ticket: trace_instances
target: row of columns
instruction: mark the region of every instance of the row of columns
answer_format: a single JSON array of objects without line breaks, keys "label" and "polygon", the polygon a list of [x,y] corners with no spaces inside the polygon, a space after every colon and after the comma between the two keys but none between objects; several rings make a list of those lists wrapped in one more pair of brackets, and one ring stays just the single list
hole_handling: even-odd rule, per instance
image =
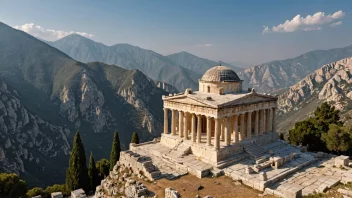
[{"label": "row of columns", "polygon": [[[235,144],[246,138],[252,138],[252,132],[254,132],[254,136],[262,135],[265,132],[276,131],[275,107],[268,109],[263,109],[222,118],[218,118],[206,117],[206,140],[207,145],[211,146],[212,130],[212,123],[214,123],[214,147],[219,150],[220,146],[220,141],[224,141],[226,145],[231,145],[231,138]],[[177,110],[171,109],[171,135],[177,135],[177,131],[180,138],[189,139],[189,129],[192,142],[201,143],[202,127],[202,115],[198,114],[191,114],[187,112],[178,111],[178,123],[176,123],[177,117]],[[169,109],[164,108],[164,133],[169,134],[168,113]],[[252,114],[254,114],[254,120],[252,125]],[[189,117],[191,117],[190,127],[189,125]],[[233,133],[233,137],[231,137]]]}]

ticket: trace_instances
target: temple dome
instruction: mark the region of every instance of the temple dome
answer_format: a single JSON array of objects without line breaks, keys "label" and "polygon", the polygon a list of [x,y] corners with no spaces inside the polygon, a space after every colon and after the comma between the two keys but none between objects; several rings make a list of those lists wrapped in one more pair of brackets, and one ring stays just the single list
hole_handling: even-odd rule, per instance
[{"label": "temple dome", "polygon": [[238,76],[234,71],[227,67],[223,66],[216,66],[212,68],[211,68],[205,72],[205,73],[200,80],[204,82],[241,82],[240,78]]}]

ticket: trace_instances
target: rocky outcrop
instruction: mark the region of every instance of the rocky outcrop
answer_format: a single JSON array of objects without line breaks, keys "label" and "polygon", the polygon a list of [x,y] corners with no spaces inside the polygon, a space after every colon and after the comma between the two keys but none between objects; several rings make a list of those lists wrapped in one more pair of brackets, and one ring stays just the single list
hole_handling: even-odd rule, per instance
[{"label": "rocky outcrop", "polygon": [[278,118],[278,128],[279,132],[287,132],[293,125],[296,122],[310,116],[317,106],[323,102],[328,102],[336,108],[344,112],[350,109],[349,105],[352,101],[352,78],[351,80],[352,72],[352,57],[344,59],[328,64],[324,65],[291,87],[285,92],[279,96],[278,105],[279,105]]},{"label": "rocky outcrop", "polygon": [[352,86],[350,86],[352,83],[351,75],[352,71],[352,56],[351,58],[343,59],[339,61],[328,64],[323,66],[299,82],[295,85],[291,86],[288,91],[280,95],[278,102],[280,109],[283,113],[293,110],[295,106],[296,107],[303,103],[308,99],[315,96],[318,100],[332,102],[337,109],[343,110],[348,103],[352,94],[350,94],[352,90]]},{"label": "rocky outcrop", "polygon": [[179,91],[173,86],[167,83],[159,81],[153,80],[154,84],[159,88],[160,88],[169,93],[179,93]]},{"label": "rocky outcrop", "polygon": [[[134,70],[126,79],[120,88],[119,87],[118,94],[128,103],[134,106],[141,116],[139,119],[139,123],[141,123],[143,128],[147,128],[148,132],[153,133],[157,131],[161,130],[162,126],[161,123],[150,110],[149,107],[159,103],[160,107],[161,107],[160,99],[157,99],[158,93],[162,90],[155,86],[154,82],[147,78],[143,73],[138,70]],[[168,92],[162,92],[166,95]]]},{"label": "rocky outcrop", "polygon": [[9,90],[4,82],[1,82],[0,89],[0,170],[2,172],[10,172],[20,174],[26,172],[28,168],[34,165],[40,167],[40,169],[45,169],[47,164],[41,161],[46,161],[49,159],[53,161],[60,155],[68,155],[70,150],[70,146],[66,137],[71,133],[67,127],[63,126],[59,126],[51,124],[40,117],[31,113],[23,106],[18,98],[15,90]]},{"label": "rocky outcrop", "polygon": [[317,50],[306,53],[294,58],[283,60],[272,61],[267,63],[262,64],[246,69],[242,72],[238,73],[240,78],[244,80],[244,86],[254,87],[258,92],[275,92],[284,89],[288,88],[293,85],[297,83],[311,73],[318,69],[323,65],[343,59],[352,56],[352,46],[346,46],[348,47],[325,50]]}]

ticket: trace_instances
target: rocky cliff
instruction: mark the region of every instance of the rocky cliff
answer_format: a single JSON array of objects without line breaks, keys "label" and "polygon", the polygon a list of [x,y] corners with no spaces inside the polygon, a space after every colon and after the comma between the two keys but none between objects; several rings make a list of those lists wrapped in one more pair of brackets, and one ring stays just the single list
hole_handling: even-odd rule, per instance
[{"label": "rocky cliff", "polygon": [[63,177],[49,171],[54,167],[59,168],[60,165],[63,165],[59,160],[67,157],[70,151],[70,145],[66,137],[70,135],[70,130],[65,126],[52,125],[43,118],[31,113],[27,108],[23,106],[18,98],[18,94],[16,90],[7,88],[6,83],[0,81],[0,154],[0,172],[11,172],[29,177],[29,172],[36,172],[31,177],[32,184],[34,185],[43,177],[49,178],[54,176]]},{"label": "rocky cliff", "polygon": [[[3,159],[0,164],[0,169],[9,172],[19,172],[21,177],[29,176],[25,179],[32,185],[49,185],[53,183],[63,183],[68,159],[68,154],[73,135],[76,131],[80,131],[87,155],[92,152],[97,159],[108,157],[111,147],[113,132],[118,130],[123,150],[127,148],[132,132],[137,132],[143,142],[159,135],[162,130],[162,96],[168,93],[160,88],[151,80],[138,70],[129,70],[114,66],[96,62],[86,64],[75,61],[60,51],[27,34],[0,23],[0,78],[4,85],[1,91],[0,116],[0,126],[3,144],[0,144],[0,158]],[[41,176],[41,180],[36,180],[36,175]],[[19,149],[19,145],[28,150]],[[32,159],[28,164],[26,159]],[[20,145],[15,142],[22,141]],[[9,151],[10,147],[14,151]]]},{"label": "rocky cliff", "polygon": [[333,105],[343,113],[349,110],[352,98],[352,57],[344,59],[328,64],[324,65],[294,85],[290,87],[287,91],[280,95],[278,101],[279,109],[278,113],[280,121],[279,122],[279,130],[283,132],[287,131],[294,123],[294,122],[309,116],[319,104],[326,101]]}]

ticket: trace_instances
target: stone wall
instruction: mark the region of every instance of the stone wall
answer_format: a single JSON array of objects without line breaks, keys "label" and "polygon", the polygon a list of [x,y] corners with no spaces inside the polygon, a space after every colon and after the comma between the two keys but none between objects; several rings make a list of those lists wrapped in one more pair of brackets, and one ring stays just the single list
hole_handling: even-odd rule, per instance
[{"label": "stone wall", "polygon": [[120,153],[120,161],[119,159],[120,164],[129,169],[133,172],[133,173],[138,174],[145,176],[148,180],[152,181],[157,177],[160,175],[160,171],[153,164],[150,157],[142,156],[131,151],[123,151],[121,152]]},{"label": "stone wall", "polygon": [[172,135],[168,134],[161,134],[162,137],[160,141],[162,145],[163,145],[169,148],[173,148],[180,144],[182,141],[182,139],[174,138],[173,139]]}]

